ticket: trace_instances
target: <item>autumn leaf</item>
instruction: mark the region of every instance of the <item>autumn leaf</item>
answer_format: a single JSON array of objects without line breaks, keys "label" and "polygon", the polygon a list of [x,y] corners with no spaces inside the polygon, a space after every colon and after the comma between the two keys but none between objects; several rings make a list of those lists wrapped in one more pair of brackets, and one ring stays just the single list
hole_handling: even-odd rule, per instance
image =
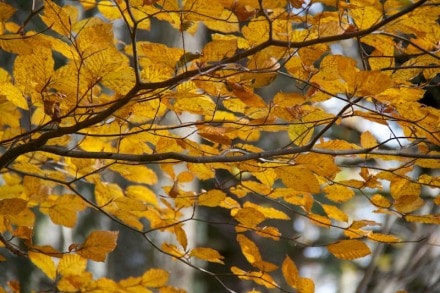
[{"label": "autumn leaf", "polygon": [[49,277],[52,280],[54,280],[56,276],[56,268],[55,263],[51,257],[45,254],[36,252],[30,251],[28,255],[31,262],[44,272],[48,278]]},{"label": "autumn leaf", "polygon": [[57,269],[57,273],[64,276],[71,275],[79,275],[83,272],[85,271],[87,264],[87,260],[79,255],[77,254],[65,254],[63,256],[58,264]]},{"label": "autumn leaf", "polygon": [[27,205],[27,201],[17,198],[6,199],[8,198],[0,200],[0,215],[12,215],[20,213],[21,211],[25,209]]},{"label": "autumn leaf", "polygon": [[226,197],[226,195],[223,191],[214,189],[207,192],[203,193],[199,196],[198,201],[199,205],[203,206],[214,207],[218,206]]},{"label": "autumn leaf", "polygon": [[161,247],[162,250],[166,253],[177,258],[180,258],[184,256],[185,254],[185,253],[179,250],[175,245],[167,243],[163,243]]},{"label": "autumn leaf", "polygon": [[[194,291],[192,271],[206,271],[206,263],[212,263],[207,274],[197,274],[197,283],[219,282],[222,291],[278,291],[313,292],[327,279],[334,288],[348,271],[339,265],[372,254],[368,244],[389,243],[386,252],[376,251],[378,260],[406,263],[405,271],[393,266],[389,272],[404,281],[409,270],[420,283],[428,283],[425,266],[415,268],[407,249],[408,243],[430,233],[431,225],[440,225],[439,215],[424,207],[439,206],[440,113],[438,99],[439,66],[438,19],[440,9],[435,0],[340,1],[266,0],[173,1],[169,0],[89,1],[28,1],[36,5],[20,5],[7,0],[0,2],[0,242],[1,247],[17,257],[0,256],[6,267],[16,267],[18,258],[28,258],[46,280],[35,280],[32,291],[51,289],[63,292],[140,292],[181,293]],[[301,245],[306,257],[312,242],[328,249],[329,253],[345,262],[329,259],[334,268],[315,280],[299,274],[308,272],[304,257],[289,258],[291,245]],[[13,269],[6,276],[0,291],[20,292],[28,288]],[[120,245],[121,258],[147,264],[153,259],[157,268],[128,267],[131,262],[118,262],[106,256]],[[102,261],[110,273],[97,277],[87,261]],[[418,265],[426,262],[432,248],[422,241]],[[383,292],[383,284],[374,275],[367,286],[371,291]],[[387,234],[388,221],[401,220]],[[230,269],[229,281],[220,266],[226,264]],[[313,262],[318,272],[323,264],[317,257]],[[351,273],[358,275],[362,267],[350,266]],[[109,277],[122,274],[126,276],[118,281]],[[147,257],[144,244],[152,248]],[[70,236],[83,242],[69,242]]]},{"label": "autumn leaf", "polygon": [[93,231],[87,238],[78,250],[77,249],[77,254],[85,258],[101,262],[105,261],[107,254],[115,249],[117,243],[118,231]]},{"label": "autumn leaf", "polygon": [[160,269],[150,269],[144,273],[141,278],[141,284],[146,287],[152,288],[156,288],[164,286],[168,281],[169,277],[169,273],[167,271]]},{"label": "autumn leaf", "polygon": [[359,240],[341,240],[341,241],[328,245],[327,248],[334,256],[338,258],[347,260],[360,258],[365,256],[371,254],[369,247],[363,242]]},{"label": "autumn leaf", "polygon": [[203,247],[196,247],[198,248],[193,248],[190,253],[190,255],[195,257],[209,262],[213,262],[217,263],[224,264],[223,259],[225,258],[216,250],[211,248]]},{"label": "autumn leaf", "polygon": [[291,257],[287,256],[286,257],[283,262],[282,267],[282,271],[284,278],[289,286],[296,288],[297,286],[298,281],[299,277],[299,273],[297,268],[295,264],[290,258]]},{"label": "autumn leaf", "polygon": [[258,248],[254,242],[245,236],[241,234],[240,234],[238,235],[237,236],[237,240],[240,246],[242,252],[245,257],[250,264],[252,264],[259,261],[262,261],[262,259]]}]

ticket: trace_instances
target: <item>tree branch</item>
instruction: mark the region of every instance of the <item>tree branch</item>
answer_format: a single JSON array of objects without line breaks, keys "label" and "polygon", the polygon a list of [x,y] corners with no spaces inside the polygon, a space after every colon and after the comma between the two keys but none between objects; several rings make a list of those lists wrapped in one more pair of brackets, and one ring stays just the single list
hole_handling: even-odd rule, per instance
[{"label": "tree branch", "polygon": [[[194,163],[202,163],[235,162],[240,162],[252,160],[259,160],[263,161],[286,155],[292,155],[307,152],[327,154],[334,156],[368,155],[383,156],[392,156],[404,158],[423,159],[431,159],[435,160],[440,159],[440,154],[424,154],[406,151],[386,150],[372,150],[369,148],[346,150],[333,150],[316,148],[312,148],[308,145],[304,146],[283,149],[271,150],[258,153],[250,153],[240,149],[231,150],[222,154],[208,156],[202,155],[198,156],[188,155],[183,153],[171,152],[156,154],[143,154],[139,155],[107,152],[93,152],[77,150],[73,150],[57,146],[43,146],[38,150],[40,151],[67,157],[95,159],[108,159],[127,162],[144,163],[151,163],[167,161],[178,161]],[[233,156],[228,154],[239,153],[239,155]]]}]

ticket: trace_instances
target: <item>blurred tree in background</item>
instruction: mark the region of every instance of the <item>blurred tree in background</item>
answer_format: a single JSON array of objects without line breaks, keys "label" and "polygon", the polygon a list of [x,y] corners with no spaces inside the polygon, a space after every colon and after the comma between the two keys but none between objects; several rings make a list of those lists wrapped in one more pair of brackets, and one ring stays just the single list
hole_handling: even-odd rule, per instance
[{"label": "blurred tree in background", "polygon": [[439,97],[440,3],[435,0],[408,1],[196,0],[34,1],[0,1],[0,126],[0,283],[3,291],[120,292],[392,292],[433,292],[440,282],[433,272],[439,269],[439,212],[440,122]]}]

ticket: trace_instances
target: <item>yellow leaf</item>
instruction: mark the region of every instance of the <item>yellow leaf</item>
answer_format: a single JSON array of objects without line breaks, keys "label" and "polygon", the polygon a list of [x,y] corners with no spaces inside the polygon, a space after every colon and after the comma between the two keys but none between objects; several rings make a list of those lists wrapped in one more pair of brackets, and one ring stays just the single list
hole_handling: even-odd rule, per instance
[{"label": "yellow leaf", "polygon": [[324,192],[326,193],[326,197],[332,201],[337,202],[345,202],[351,199],[354,195],[355,194],[353,190],[347,187],[342,185],[335,184],[333,185],[329,185],[325,187],[324,188]]},{"label": "yellow leaf", "polygon": [[252,89],[243,86],[239,84],[233,83],[228,83],[228,84],[232,89],[233,94],[242,102],[248,106],[250,107],[261,108],[266,108],[267,106],[264,100],[258,95],[254,93]]},{"label": "yellow leaf", "polygon": [[348,217],[345,213],[335,206],[331,205],[322,204],[321,206],[322,206],[325,212],[328,216],[330,218],[334,219],[338,221],[346,222],[348,221]]},{"label": "yellow leaf", "polygon": [[87,264],[87,260],[76,254],[65,254],[60,261],[57,268],[57,272],[61,275],[65,276],[70,275],[79,275],[85,271]]},{"label": "yellow leaf", "polygon": [[275,288],[277,284],[276,283],[270,275],[264,272],[258,271],[254,271],[250,272],[244,271],[237,267],[233,266],[231,270],[234,275],[238,276],[239,279],[246,280],[251,280],[260,285],[262,285],[266,287],[267,288]]},{"label": "yellow leaf", "polygon": [[344,140],[339,140],[335,139],[334,140],[330,140],[323,142],[321,142],[315,146],[318,148],[336,150],[352,150],[361,148],[357,145]]},{"label": "yellow leaf", "polygon": [[176,238],[177,240],[184,250],[186,250],[187,246],[187,242],[188,242],[186,233],[184,229],[183,230],[182,225],[175,225],[174,228],[174,233],[176,236]]},{"label": "yellow leaf", "polygon": [[241,234],[237,234],[237,240],[240,246],[242,252],[245,257],[250,264],[252,264],[258,261],[262,261],[262,259],[258,248],[254,242],[245,236]]},{"label": "yellow leaf", "polygon": [[6,35],[1,35],[0,40],[0,48],[5,51],[10,53],[17,54],[31,54],[32,52],[32,46],[30,42],[29,42],[25,39],[23,39],[21,35],[17,34],[4,34]]},{"label": "yellow leaf", "polygon": [[203,260],[210,262],[212,262],[224,264],[223,260],[224,258],[217,250],[210,248],[202,247],[198,247],[191,250],[190,255]]},{"label": "yellow leaf", "polygon": [[291,188],[297,191],[301,191],[311,193],[320,193],[320,185],[316,177],[310,170],[300,166],[289,166],[287,167],[281,167],[276,169],[276,172],[286,187]]},{"label": "yellow leaf", "polygon": [[394,203],[394,206],[396,210],[402,213],[409,213],[414,211],[418,209],[423,206],[425,202],[424,201],[421,197],[412,195],[403,195],[396,199]]},{"label": "yellow leaf", "polygon": [[175,111],[180,112],[186,111],[191,113],[196,114],[211,116],[215,113],[217,106],[209,96],[203,95],[193,93],[192,96],[177,97],[173,107]]},{"label": "yellow leaf", "polygon": [[256,227],[256,234],[260,236],[265,238],[269,238],[273,240],[278,241],[280,238],[281,234],[277,228],[275,227],[266,226],[262,227]]},{"label": "yellow leaf", "polygon": [[237,209],[241,207],[240,203],[230,197],[226,197],[219,205],[219,207],[222,207],[228,209]]},{"label": "yellow leaf", "polygon": [[311,139],[313,135],[313,127],[306,123],[297,123],[289,125],[288,132],[289,137],[294,144],[299,146],[303,146],[308,144]]},{"label": "yellow leaf", "polygon": [[405,215],[404,218],[407,222],[413,222],[429,224],[440,224],[440,215],[438,214],[429,214],[427,215]]},{"label": "yellow leaf", "polygon": [[420,196],[421,189],[421,185],[417,183],[411,181],[404,178],[396,178],[398,177],[391,179],[390,191],[393,198],[397,200],[401,197],[405,197],[407,198],[411,197],[416,198]]},{"label": "yellow leaf", "polygon": [[239,223],[247,228],[252,228],[256,226],[265,220],[266,218],[263,213],[253,208],[249,207],[245,207],[243,208],[238,210],[234,216],[234,219],[238,221]]},{"label": "yellow leaf", "polygon": [[12,198],[8,199],[9,198],[0,200],[0,215],[13,215],[18,214],[25,209],[27,205],[27,201],[17,198]]},{"label": "yellow leaf", "polygon": [[265,261],[257,261],[253,263],[252,262],[252,266],[258,269],[263,272],[270,272],[275,270],[278,269],[278,266],[272,263]]},{"label": "yellow leaf", "polygon": [[364,148],[373,148],[378,146],[378,144],[375,137],[368,131],[361,133],[361,146]]},{"label": "yellow leaf", "polygon": [[386,198],[383,196],[379,194],[374,194],[370,199],[373,204],[378,207],[383,208],[389,208],[391,205],[390,201]]},{"label": "yellow leaf", "polygon": [[231,10],[223,9],[221,15],[217,17],[204,20],[203,22],[206,27],[212,30],[225,33],[231,33],[239,31],[239,22],[235,14],[231,14]]},{"label": "yellow leaf", "polygon": [[[38,96],[33,96],[32,99],[41,99],[41,92],[52,77],[55,63],[50,49],[43,47],[33,48],[33,53],[25,55],[18,55],[14,63],[14,77],[16,86],[25,90],[22,90],[24,94],[33,93],[33,91],[39,92]],[[40,100],[38,105],[42,105],[42,101]]]},{"label": "yellow leaf", "polygon": [[135,84],[135,77],[134,70],[130,67],[126,66],[122,66],[109,73],[105,74],[101,80],[101,84],[114,91],[119,94],[123,95],[127,93],[128,91],[132,89]]},{"label": "yellow leaf", "polygon": [[202,51],[202,56],[201,60],[205,62],[211,62],[220,61],[226,58],[233,56],[237,48],[237,40],[235,39],[224,40],[215,40],[210,42],[206,44]]},{"label": "yellow leaf", "polygon": [[249,202],[245,202],[243,206],[252,208],[260,212],[264,215],[265,218],[275,219],[284,220],[290,220],[289,216],[283,212],[271,207],[264,207],[260,205]]},{"label": "yellow leaf", "polygon": [[205,125],[197,125],[198,130],[198,134],[205,139],[209,140],[213,142],[227,145],[231,145],[231,140],[228,136],[227,133],[227,129],[222,127]]},{"label": "yellow leaf", "polygon": [[52,258],[46,254],[30,251],[28,254],[29,258],[34,265],[35,265],[45,273],[51,280],[55,280],[56,276],[56,269],[55,264]]},{"label": "yellow leaf", "polygon": [[367,226],[380,226],[380,224],[373,221],[364,220],[361,220],[357,221],[353,221],[353,222],[344,232],[345,235],[350,238],[360,238],[368,234],[370,232],[360,229],[361,228]]},{"label": "yellow leaf", "polygon": [[96,261],[101,262],[105,261],[106,256],[109,252],[113,251],[117,244],[118,231],[93,231],[87,238],[80,248],[77,252],[82,257]]},{"label": "yellow leaf", "polygon": [[372,240],[385,243],[397,243],[402,241],[396,236],[387,234],[378,233],[374,233],[372,232],[367,235],[370,240]]},{"label": "yellow leaf", "polygon": [[41,18],[46,25],[51,29],[60,34],[67,37],[70,35],[72,28],[72,24],[76,23],[78,15],[78,12],[76,8],[72,6],[61,7],[57,5],[53,1],[45,0],[44,5],[43,15],[41,15]]},{"label": "yellow leaf", "polygon": [[298,155],[295,159],[295,163],[303,166],[314,172],[316,174],[328,178],[334,178],[340,170],[334,161],[334,157],[330,155],[311,153],[302,154]]},{"label": "yellow leaf", "polygon": [[385,90],[393,86],[393,82],[391,78],[387,75],[379,71],[361,71],[356,73],[356,86],[355,91],[356,95],[361,96],[369,96],[379,94]]},{"label": "yellow leaf", "polygon": [[291,257],[287,256],[286,257],[283,262],[282,267],[282,274],[288,285],[294,288],[297,288],[297,284],[299,277],[299,273],[297,268],[295,264],[290,258]]},{"label": "yellow leaf", "polygon": [[[424,168],[427,168],[440,169],[440,160],[436,159],[418,159],[414,162],[418,165]],[[429,154],[436,155],[440,155],[440,152],[431,151]]]},{"label": "yellow leaf", "polygon": [[126,292],[132,292],[147,293],[151,293],[152,291],[148,289],[144,286],[141,284],[142,278],[143,277],[128,277],[128,278],[120,280],[118,283],[119,287],[122,287],[125,291]]},{"label": "yellow leaf", "polygon": [[342,240],[336,243],[328,245],[327,248],[335,257],[342,259],[348,260],[360,258],[371,254],[371,251],[367,245],[363,242],[359,240]]},{"label": "yellow leaf", "polygon": [[160,269],[150,269],[142,275],[142,279],[141,284],[144,286],[151,288],[156,288],[164,286],[168,281],[169,277],[169,273],[167,271]]},{"label": "yellow leaf", "polygon": [[313,293],[315,292],[315,288],[313,280],[306,278],[300,277],[298,280],[297,285],[297,289],[298,293]]},{"label": "yellow leaf", "polygon": [[184,256],[185,254],[185,253],[179,250],[175,245],[167,243],[163,243],[161,247],[161,250],[168,254],[177,258],[180,258]]},{"label": "yellow leaf", "polygon": [[[117,6],[113,3],[113,1],[106,0],[104,1],[100,1],[98,7],[100,13],[105,17],[110,20],[115,20],[121,18],[121,13]],[[123,3],[125,2],[120,2]]]},{"label": "yellow leaf", "polygon": [[[143,58],[147,58],[154,63],[171,68],[175,70],[176,67],[179,60],[184,53],[183,49],[177,48],[171,48],[165,45],[157,43],[145,42],[138,42],[138,46],[140,47]],[[143,61],[144,62],[141,58],[141,65]]]},{"label": "yellow leaf", "polygon": [[118,185],[113,183],[101,182],[100,181],[96,183],[95,188],[95,194],[96,202],[98,206],[105,206],[107,205],[115,199],[117,198],[124,197],[123,191],[122,190]]},{"label": "yellow leaf", "polygon": [[149,168],[145,166],[137,165],[126,165],[116,164],[118,165],[113,165],[109,168],[119,173],[124,178],[133,182],[151,185],[157,183],[157,177],[155,172]]},{"label": "yellow leaf", "polygon": [[142,201],[137,199],[126,197],[120,197],[113,200],[113,201],[117,206],[119,209],[127,211],[144,211],[148,209],[147,205]]},{"label": "yellow leaf", "polygon": [[350,2],[352,8],[348,10],[355,24],[359,30],[366,29],[377,23],[381,20],[383,15],[382,8],[379,2],[373,1],[354,0]]},{"label": "yellow leaf", "polygon": [[215,189],[212,189],[202,194],[198,197],[198,204],[202,206],[214,207],[219,206],[222,201],[226,199],[226,195],[223,191]]},{"label": "yellow leaf", "polygon": [[327,228],[330,228],[331,224],[331,220],[327,217],[320,215],[312,213],[309,213],[307,216],[311,221],[313,224]]},{"label": "yellow leaf", "polygon": [[243,35],[248,41],[252,46],[263,42],[267,40],[269,36],[269,25],[267,21],[264,17],[260,16],[246,26],[243,27],[242,30]]},{"label": "yellow leaf", "polygon": [[84,201],[77,196],[72,194],[64,195],[58,197],[54,203],[49,207],[49,215],[54,224],[62,225],[68,227],[72,227],[76,224],[77,216],[77,212],[84,210],[86,207]]},{"label": "yellow leaf", "polygon": [[22,92],[17,88],[10,83],[2,83],[1,82],[0,87],[2,90],[0,94],[0,96],[4,95],[9,101],[18,107],[25,110],[28,110],[28,104]]},{"label": "yellow leaf", "polygon": [[16,9],[12,6],[8,4],[1,2],[0,5],[0,21],[3,21],[1,22],[8,20],[16,11]]},{"label": "yellow leaf", "polygon": [[260,88],[269,84],[274,80],[277,74],[277,70],[280,68],[280,64],[278,62],[281,56],[276,56],[275,52],[267,52],[267,50],[262,50],[264,51],[260,51],[254,55],[252,57],[248,62],[247,68],[251,71],[256,73],[243,74],[242,80],[251,80],[251,86],[254,88]]}]

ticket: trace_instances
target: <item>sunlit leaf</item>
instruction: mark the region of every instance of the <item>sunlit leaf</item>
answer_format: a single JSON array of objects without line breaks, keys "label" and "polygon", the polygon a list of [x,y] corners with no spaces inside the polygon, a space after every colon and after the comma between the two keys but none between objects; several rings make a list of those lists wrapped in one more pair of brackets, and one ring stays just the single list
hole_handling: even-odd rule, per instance
[{"label": "sunlit leaf", "polygon": [[312,193],[316,193],[320,192],[320,186],[318,181],[313,173],[308,169],[304,168],[300,166],[291,166],[287,167],[277,168],[276,171],[278,175],[281,179],[285,186],[293,189],[294,190],[307,192]]},{"label": "sunlit leaf", "polygon": [[115,249],[117,243],[118,231],[92,231],[89,235],[85,241],[77,252],[79,255],[85,258],[90,259],[101,262],[105,261],[107,254]]},{"label": "sunlit leaf", "polygon": [[299,276],[299,273],[297,268],[295,264],[288,255],[287,255],[282,264],[282,273],[288,285],[294,288],[297,288]]},{"label": "sunlit leaf", "polygon": [[236,275],[239,278],[243,280],[251,280],[256,283],[264,286],[267,288],[275,288],[276,283],[272,277],[268,274],[263,272],[258,271],[248,272],[244,271],[239,268],[235,266],[234,265],[231,269],[232,273]]},{"label": "sunlit leaf", "polygon": [[338,221],[347,222],[348,220],[348,216],[341,210],[335,206],[331,205],[322,204],[321,206],[322,206],[325,212],[328,216],[330,218],[334,219]]},{"label": "sunlit leaf", "polygon": [[427,215],[405,215],[404,219],[409,222],[413,222],[431,224],[440,224],[440,215],[436,214],[429,214]]},{"label": "sunlit leaf", "polygon": [[75,254],[67,254],[62,257],[57,267],[57,272],[62,275],[64,276],[71,275],[78,275],[85,271],[87,263],[87,260],[79,255]]},{"label": "sunlit leaf", "polygon": [[225,258],[216,250],[211,248],[203,247],[196,247],[198,248],[193,248],[190,253],[190,255],[203,260],[210,262],[212,262],[224,264],[223,259]]},{"label": "sunlit leaf", "polygon": [[275,219],[286,220],[290,220],[290,217],[285,213],[281,211],[271,207],[266,207],[256,204],[250,202],[246,202],[243,206],[252,208],[260,212],[264,215],[265,218]]},{"label": "sunlit leaf", "polygon": [[313,128],[304,123],[296,123],[298,124],[293,124],[289,126],[289,130],[288,131],[289,137],[292,141],[295,144],[301,146],[305,145],[309,142],[313,135]]},{"label": "sunlit leaf", "polygon": [[368,238],[375,241],[387,243],[397,243],[402,241],[396,236],[387,234],[377,233],[370,233],[369,235],[368,233]]},{"label": "sunlit leaf", "polygon": [[184,256],[185,254],[185,253],[179,250],[175,245],[167,243],[163,243],[161,247],[162,250],[166,253],[177,258],[180,258]]},{"label": "sunlit leaf", "polygon": [[141,284],[144,286],[152,288],[156,288],[164,286],[168,281],[169,277],[169,273],[167,271],[160,269],[149,269],[149,270],[145,272],[142,276]]},{"label": "sunlit leaf", "polygon": [[262,259],[258,248],[256,244],[251,240],[245,236],[241,234],[237,235],[237,240],[240,245],[241,250],[243,254],[249,263],[252,264],[258,261],[262,261]]},{"label": "sunlit leaf", "polygon": [[31,262],[44,272],[46,276],[53,280],[55,279],[56,275],[56,269],[55,264],[52,258],[46,254],[30,251],[28,255]]},{"label": "sunlit leaf", "polygon": [[199,196],[198,201],[199,205],[211,207],[214,207],[219,206],[220,203],[226,198],[226,194],[222,191],[220,190],[214,189],[207,192],[203,193]]},{"label": "sunlit leaf", "polygon": [[338,258],[347,260],[360,258],[365,256],[371,254],[371,251],[367,245],[363,242],[359,240],[341,240],[341,241],[328,245],[327,248],[334,256]]},{"label": "sunlit leaf", "polygon": [[250,227],[250,228],[254,227],[259,224],[266,219],[265,215],[263,213],[256,209],[251,207],[245,207],[240,209],[235,213],[234,218],[241,224],[246,227]]},{"label": "sunlit leaf", "polygon": [[338,185],[337,184],[333,185],[329,185],[325,187],[324,188],[324,192],[326,193],[326,197],[331,200],[335,202],[344,202],[349,200],[354,196],[354,192],[353,190],[342,185]]}]

